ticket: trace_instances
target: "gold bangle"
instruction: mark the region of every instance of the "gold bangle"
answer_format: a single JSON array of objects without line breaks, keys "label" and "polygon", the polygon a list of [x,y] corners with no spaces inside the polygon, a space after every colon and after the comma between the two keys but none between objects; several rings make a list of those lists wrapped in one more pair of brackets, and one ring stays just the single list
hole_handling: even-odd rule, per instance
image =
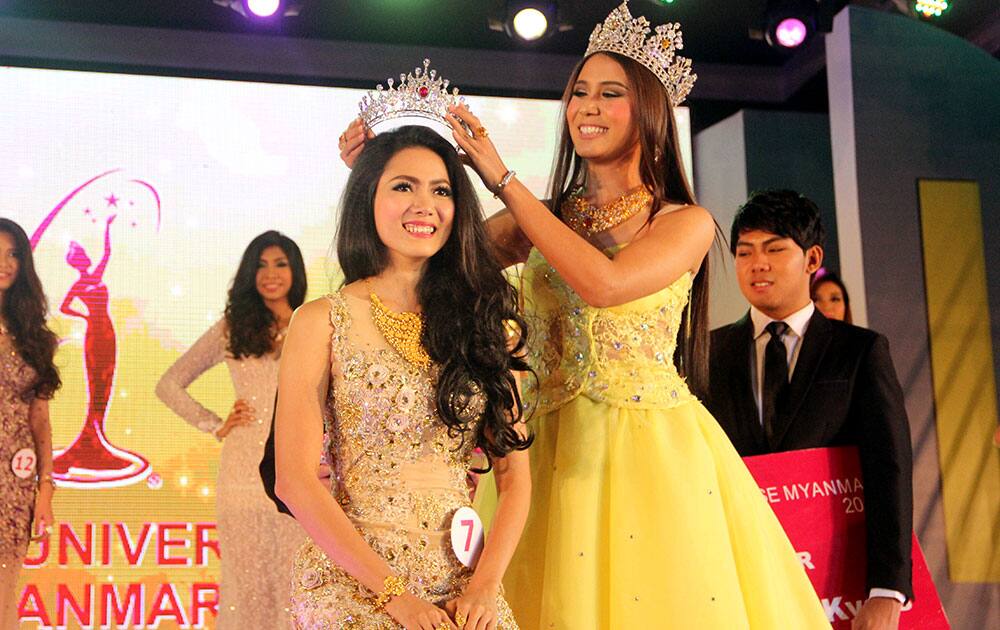
[{"label": "gold bangle", "polygon": [[400,596],[406,592],[406,582],[402,577],[394,575],[389,575],[384,579],[382,592],[376,595],[373,602],[373,606],[376,610],[380,610],[395,596]]},{"label": "gold bangle", "polygon": [[45,483],[49,484],[52,487],[53,491],[56,487],[51,473],[46,473],[38,476],[38,485]]}]

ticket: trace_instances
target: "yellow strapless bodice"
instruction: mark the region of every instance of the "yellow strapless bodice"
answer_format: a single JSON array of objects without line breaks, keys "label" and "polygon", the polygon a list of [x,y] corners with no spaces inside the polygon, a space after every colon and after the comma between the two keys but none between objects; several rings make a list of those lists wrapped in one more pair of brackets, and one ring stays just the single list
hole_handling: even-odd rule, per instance
[{"label": "yellow strapless bodice", "polygon": [[671,408],[694,398],[673,363],[679,328],[692,285],[692,275],[687,272],[669,286],[652,294],[614,307],[596,308],[584,302],[537,250],[533,248],[523,270],[523,291],[529,326],[529,363],[537,375],[537,382],[531,378],[525,379],[525,398],[528,403],[537,405],[535,413],[547,413],[579,395],[616,406],[643,409]]}]

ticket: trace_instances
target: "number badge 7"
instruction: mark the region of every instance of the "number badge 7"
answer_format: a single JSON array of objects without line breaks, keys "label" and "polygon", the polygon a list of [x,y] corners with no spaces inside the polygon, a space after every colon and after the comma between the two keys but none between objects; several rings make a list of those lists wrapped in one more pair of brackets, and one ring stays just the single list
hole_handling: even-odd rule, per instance
[{"label": "number badge 7", "polygon": [[462,507],[457,510],[452,518],[451,529],[451,540],[453,549],[457,557],[464,566],[474,569],[481,553],[484,543],[483,524],[478,514],[470,507]]}]

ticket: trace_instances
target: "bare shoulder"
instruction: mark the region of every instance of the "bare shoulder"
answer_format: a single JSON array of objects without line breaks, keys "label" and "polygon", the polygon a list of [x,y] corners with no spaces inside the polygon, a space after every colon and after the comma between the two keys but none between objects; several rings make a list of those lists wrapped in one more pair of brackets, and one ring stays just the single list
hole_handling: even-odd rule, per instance
[{"label": "bare shoulder", "polygon": [[714,226],[714,219],[709,211],[705,208],[696,204],[687,204],[665,203],[661,207],[657,215],[654,219],[654,223],[661,220],[681,220],[713,224]]},{"label": "bare shoulder", "polygon": [[331,328],[331,323],[330,317],[331,305],[330,300],[326,297],[322,297],[303,304],[294,311],[290,324],[290,334],[293,330],[302,331],[314,331]]},{"label": "bare shoulder", "polygon": [[[328,367],[329,347],[334,331],[331,319],[331,304],[329,298],[324,297],[306,303],[297,308],[293,314],[286,339],[284,343],[281,358],[283,367],[279,374],[280,379],[283,372],[295,373],[300,380],[309,374],[319,373]],[[292,365],[295,369],[288,370],[287,365]]]},{"label": "bare shoulder", "polygon": [[716,227],[716,223],[711,213],[705,208],[698,205],[664,204],[651,223],[650,227],[652,231],[666,231],[675,232],[681,230],[688,234],[693,234],[710,239],[714,237]]}]

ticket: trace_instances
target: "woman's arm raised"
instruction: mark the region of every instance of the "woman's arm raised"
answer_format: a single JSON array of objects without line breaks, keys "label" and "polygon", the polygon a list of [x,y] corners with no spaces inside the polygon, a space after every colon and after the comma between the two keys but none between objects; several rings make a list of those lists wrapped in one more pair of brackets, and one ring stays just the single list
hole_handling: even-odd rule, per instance
[{"label": "woman's arm raised", "polygon": [[486,226],[490,239],[493,243],[500,264],[505,268],[526,261],[532,245],[519,226],[514,216],[509,209],[505,208],[490,216],[486,221]]},{"label": "woman's arm raised", "polygon": [[[669,212],[660,212],[643,235],[611,258],[567,226],[557,217],[515,177],[499,193],[527,238],[585,302],[598,307],[614,306],[645,296],[668,286],[687,271],[696,271],[710,248],[715,235],[715,223],[708,211],[698,206],[688,206]],[[464,107],[453,108],[449,119],[455,140],[467,155],[486,186],[493,191],[508,171],[491,141],[484,136],[469,137],[459,118],[472,130],[480,127],[480,121]]]}]

